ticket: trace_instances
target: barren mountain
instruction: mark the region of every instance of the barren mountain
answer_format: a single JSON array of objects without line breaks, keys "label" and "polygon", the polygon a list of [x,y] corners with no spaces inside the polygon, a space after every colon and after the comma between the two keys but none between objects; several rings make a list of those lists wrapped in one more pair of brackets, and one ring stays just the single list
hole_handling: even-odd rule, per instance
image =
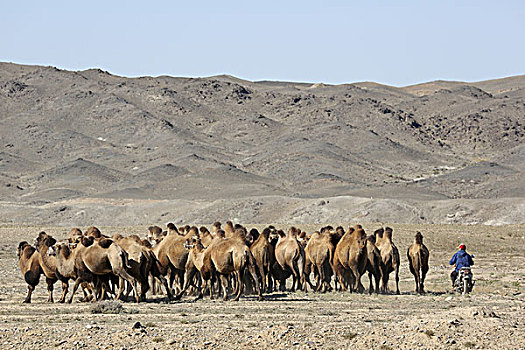
[{"label": "barren mountain", "polygon": [[144,224],[174,220],[204,223],[231,218],[248,223],[381,221],[423,223],[525,223],[525,76],[472,83],[439,81],[399,88],[369,82],[339,85],[274,82],[250,82],[227,76],[200,78],[146,77],[125,79],[100,70],[72,72],[46,67],[0,63],[0,222],[89,225]]}]

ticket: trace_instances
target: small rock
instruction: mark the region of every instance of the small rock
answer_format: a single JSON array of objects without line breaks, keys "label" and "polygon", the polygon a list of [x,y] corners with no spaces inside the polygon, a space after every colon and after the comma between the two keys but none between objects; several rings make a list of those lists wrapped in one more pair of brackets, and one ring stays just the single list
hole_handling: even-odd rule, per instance
[{"label": "small rock", "polygon": [[454,297],[450,296],[446,298],[445,297],[445,301],[449,301],[453,299],[453,298]]},{"label": "small rock", "polygon": [[168,345],[172,345],[176,343],[178,341],[175,339],[168,339],[167,341],[166,339],[166,344]]},{"label": "small rock", "polygon": [[133,326],[132,329],[138,329],[145,328],[141,323],[137,321]]}]

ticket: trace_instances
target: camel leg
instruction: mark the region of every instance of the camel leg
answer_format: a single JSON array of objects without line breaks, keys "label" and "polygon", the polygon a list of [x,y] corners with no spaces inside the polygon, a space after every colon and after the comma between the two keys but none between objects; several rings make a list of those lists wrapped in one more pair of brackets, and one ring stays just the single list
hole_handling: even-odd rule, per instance
[{"label": "camel leg", "polygon": [[397,266],[395,270],[395,274],[396,288],[396,294],[399,295],[400,295],[399,284],[399,266]]},{"label": "camel leg", "polygon": [[226,301],[228,300],[228,279],[226,275],[220,274],[219,277],[220,278],[223,292],[223,300]]},{"label": "camel leg", "polygon": [[420,289],[421,293],[425,293],[424,286],[424,281],[426,277],[426,275],[428,271],[428,267],[424,268],[426,267],[422,266],[422,275],[420,283]]},{"label": "camel leg", "polygon": [[[251,275],[255,282],[256,289],[258,296],[258,300],[261,301],[264,299],[262,295],[262,290],[265,290],[264,283],[262,289],[259,283],[259,278],[256,271],[254,266],[252,265],[251,264],[248,268]],[[264,276],[263,279],[264,281]]]},{"label": "camel leg", "polygon": [[409,265],[410,272],[413,274],[415,281],[415,289],[416,293],[419,293],[419,271],[415,271],[417,270],[412,266],[411,262]]},{"label": "camel leg", "polygon": [[379,294],[380,289],[379,288],[381,276],[381,272],[377,270],[374,276],[375,282],[375,293],[378,294]]},{"label": "camel leg", "polygon": [[185,284],[182,290],[175,296],[174,300],[180,300],[186,291],[189,287],[191,283],[191,282],[196,274],[197,270],[195,268],[192,268],[187,272],[187,276]]},{"label": "camel leg", "polygon": [[244,284],[243,282],[244,270],[245,269],[240,269],[235,275],[237,283],[237,288],[236,293],[237,291],[235,298],[232,300],[237,301],[238,301],[242,292]]},{"label": "camel leg", "polygon": [[369,294],[371,295],[373,292],[373,276],[372,272],[368,271],[369,283]]},{"label": "camel leg", "polygon": [[48,302],[52,303],[54,302],[53,297],[53,286],[56,281],[57,280],[51,279],[46,277],[47,289],[47,290],[49,294]]},{"label": "camel leg", "polygon": [[62,295],[59,301],[59,303],[64,303],[66,298],[66,295],[68,292],[69,285],[67,281],[62,281]]},{"label": "camel leg", "polygon": [[71,293],[70,297],[68,301],[69,304],[71,304],[73,300],[73,298],[81,282],[80,278],[77,278],[73,287],[73,289]]},{"label": "camel leg", "polygon": [[31,303],[31,298],[33,290],[34,292],[35,286],[29,285],[28,285],[28,293],[24,301],[22,302],[25,303]]},{"label": "camel leg", "polygon": [[135,295],[135,299],[138,304],[140,301],[140,295],[138,291],[137,282],[135,279],[125,272],[126,271],[121,271],[121,275],[124,272],[123,277],[130,283],[133,289]]}]

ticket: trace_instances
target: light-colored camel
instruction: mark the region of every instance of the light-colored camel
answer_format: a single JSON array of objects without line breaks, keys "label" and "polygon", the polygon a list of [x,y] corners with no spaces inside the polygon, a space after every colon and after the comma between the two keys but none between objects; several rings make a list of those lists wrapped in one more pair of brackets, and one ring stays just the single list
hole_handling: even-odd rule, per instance
[{"label": "light-colored camel", "polygon": [[42,231],[39,235],[36,241],[37,252],[39,253],[40,265],[48,283],[48,290],[50,293],[49,301],[53,303],[52,289],[53,291],[53,284],[58,280],[60,280],[62,284],[62,295],[59,301],[62,304],[65,300],[69,285],[68,284],[69,278],[58,273],[57,268],[57,261],[56,256],[48,254],[51,252],[51,248],[56,242],[56,240]]},{"label": "light-colored camel", "polygon": [[[79,243],[71,243],[61,242],[63,243],[58,243],[53,246],[55,250],[55,254],[57,262],[57,273],[76,282],[78,275],[75,266],[76,252],[77,252],[76,248]],[[95,296],[92,288],[87,282],[83,281],[81,284],[84,294],[84,298],[81,300],[85,301],[92,300]]]},{"label": "light-colored camel", "polygon": [[[316,277],[317,285],[315,289],[316,292],[325,292],[331,289],[330,283],[333,272],[332,264],[334,252],[337,242],[337,234],[329,228],[323,228],[321,233],[317,231],[312,234],[309,239],[305,249],[305,275],[307,270],[309,270],[306,265],[313,267],[314,274]],[[309,279],[306,275],[304,279],[305,280]]]},{"label": "light-colored camel", "polygon": [[291,291],[295,291],[297,289],[302,289],[301,281],[303,273],[305,261],[305,254],[303,246],[297,239],[297,229],[291,226],[287,233],[284,237],[280,236],[275,249],[276,260],[283,270],[289,270],[292,274],[293,281]]},{"label": "light-colored camel", "polygon": [[423,235],[418,231],[415,236],[415,240],[413,244],[408,248],[407,252],[407,256],[409,263],[409,267],[411,272],[414,276],[416,285],[416,293],[423,294],[424,292],[424,281],[427,273],[429,269],[428,260],[429,262],[429,251],[423,243]]},{"label": "light-colored camel", "polygon": [[400,294],[399,287],[399,279],[400,257],[398,249],[395,245],[392,240],[392,230],[389,226],[384,229],[379,229],[374,232],[374,234],[376,237],[376,246],[380,251],[383,262],[385,269],[383,274],[382,285],[382,292],[387,294],[388,286],[389,276],[391,272],[395,272],[396,294]]},{"label": "light-colored camel", "polygon": [[334,254],[333,268],[338,277],[344,291],[349,287],[351,291],[363,292],[363,288],[360,281],[362,275],[366,269],[367,263],[366,234],[364,230],[358,226],[355,228],[349,228],[337,245]]},{"label": "light-colored camel", "polygon": [[43,273],[40,264],[40,260],[39,255],[35,248],[25,241],[19,243],[17,254],[18,256],[20,269],[25,281],[28,285],[28,292],[26,297],[23,303],[31,303],[32,294],[35,288],[38,284],[40,279],[40,275]]}]

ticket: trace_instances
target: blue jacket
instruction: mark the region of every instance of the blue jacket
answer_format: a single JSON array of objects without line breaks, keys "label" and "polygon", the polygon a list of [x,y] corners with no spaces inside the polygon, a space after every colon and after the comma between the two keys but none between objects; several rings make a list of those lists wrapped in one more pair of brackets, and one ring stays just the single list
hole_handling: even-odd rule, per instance
[{"label": "blue jacket", "polygon": [[460,251],[456,252],[452,258],[449,263],[451,265],[456,265],[455,269],[458,273],[461,267],[469,267],[474,264],[472,257],[464,250],[458,250]]}]

